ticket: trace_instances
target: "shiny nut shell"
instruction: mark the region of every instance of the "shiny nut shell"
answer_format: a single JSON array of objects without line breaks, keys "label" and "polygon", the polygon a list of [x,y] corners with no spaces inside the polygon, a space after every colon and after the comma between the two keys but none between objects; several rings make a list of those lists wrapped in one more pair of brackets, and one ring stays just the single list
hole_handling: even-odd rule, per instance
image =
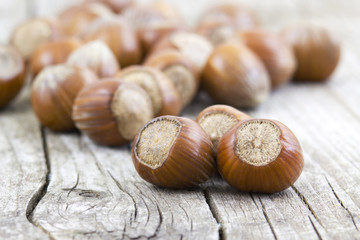
[{"label": "shiny nut shell", "polygon": [[250,50],[247,47],[237,43],[230,42],[219,45],[210,56],[204,69],[202,83],[205,89],[213,99],[220,103],[227,104],[236,107],[255,107],[266,99],[270,91],[270,81],[265,68],[260,59]]},{"label": "shiny nut shell", "polygon": [[134,140],[132,150],[132,156],[133,162],[137,171],[142,178],[151,183],[161,186],[172,188],[179,188],[192,187],[209,179],[212,175],[214,171],[215,163],[212,153],[212,143],[202,128],[195,122],[189,119],[172,116],[162,116],[152,120],[142,128]]},{"label": "shiny nut shell", "polygon": [[76,129],[71,117],[72,109],[75,98],[80,90],[84,87],[97,81],[98,79],[94,73],[88,69],[65,65],[66,64],[59,64],[61,65],[50,66],[41,71],[33,82],[31,90],[31,101],[33,110],[41,123],[45,126],[56,131],[67,131]]},{"label": "shiny nut shell", "polygon": [[25,69],[24,62],[20,54],[14,47],[0,44],[0,109],[4,107],[8,104],[18,95],[24,84],[25,78]]},{"label": "shiny nut shell", "polygon": [[280,35],[293,49],[295,54],[298,65],[294,77],[295,80],[300,81],[305,81],[316,82],[329,80],[329,78],[336,68],[340,59],[341,46],[338,38],[326,29],[322,27],[309,23],[299,23],[283,30]]},{"label": "shiny nut shell", "polygon": [[45,43],[38,47],[34,52],[31,59],[31,72],[34,77],[44,68],[48,66],[59,64],[66,62],[69,55],[76,49],[82,45],[81,41],[75,38],[68,38]]},{"label": "shiny nut shell", "polygon": [[[237,124],[224,135],[219,144],[217,155],[217,162],[218,170],[226,181],[232,186],[242,191],[253,192],[272,193],[281,191],[292,185],[297,179],[301,173],[304,165],[304,161],[300,144],[294,134],[283,124],[277,121],[260,119],[252,119]],[[263,161],[255,161],[252,159],[259,159]]]},{"label": "shiny nut shell", "polygon": [[52,19],[40,18],[34,18],[24,22],[17,26],[13,33],[11,37],[11,44],[17,48],[22,56],[25,60],[29,60],[34,52],[41,44],[54,40],[61,38],[62,32],[58,22]]},{"label": "shiny nut shell", "polygon": [[145,91],[135,84],[121,81],[121,79],[112,78],[114,79],[104,79],[83,89],[78,95],[74,104],[72,117],[78,129],[80,130],[96,143],[104,145],[115,146],[121,145],[131,141],[141,127],[147,122],[153,118],[152,104],[150,99]]},{"label": "shiny nut shell", "polygon": [[274,34],[261,30],[250,30],[246,31],[241,31],[236,34],[236,38],[244,43],[248,47],[261,59],[265,66],[269,74],[273,89],[278,87],[290,81],[296,69],[296,61],[294,53],[291,47],[286,43],[281,38]]},{"label": "shiny nut shell", "polygon": [[174,83],[164,74],[157,69],[151,67],[143,66],[131,66],[120,71],[117,75],[117,77],[121,78],[123,81],[136,83],[146,91],[150,97],[153,105],[153,109],[156,116],[167,115],[178,115],[181,110],[181,102],[179,94],[176,89]]},{"label": "shiny nut shell", "polygon": [[156,68],[163,72],[168,78],[172,80],[176,88],[180,95],[182,102],[183,107],[189,104],[196,94],[200,84],[198,71],[189,59],[178,51],[169,49],[157,52],[150,56],[149,56],[144,65]]},{"label": "shiny nut shell", "polygon": [[100,40],[106,43],[116,57],[121,66],[125,67],[130,65],[139,64],[142,58],[142,53],[140,45],[137,38],[136,34],[126,21],[119,18],[111,18],[101,19],[101,18],[92,22],[86,29],[81,36],[83,40],[87,42],[95,40]]},{"label": "shiny nut shell", "polygon": [[236,124],[244,120],[250,119],[251,117],[245,113],[238,110],[230,106],[224,105],[213,105],[206,108],[200,112],[196,119],[196,121],[205,131],[209,136],[213,144],[214,148],[214,153],[216,153],[219,142],[223,135]]},{"label": "shiny nut shell", "polygon": [[96,41],[92,41],[85,44],[73,51],[68,58],[67,64],[82,67],[86,67],[94,71],[98,76],[100,78],[114,77],[118,71],[119,71],[120,67],[114,55],[107,45],[101,41],[97,40]]}]

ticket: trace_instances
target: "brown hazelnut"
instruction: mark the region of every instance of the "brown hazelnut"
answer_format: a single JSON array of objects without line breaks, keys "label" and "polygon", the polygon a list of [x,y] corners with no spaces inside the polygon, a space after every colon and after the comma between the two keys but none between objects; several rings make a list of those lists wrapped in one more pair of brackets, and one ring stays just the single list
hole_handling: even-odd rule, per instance
[{"label": "brown hazelnut", "polygon": [[217,154],[217,164],[219,172],[230,185],[242,191],[251,192],[273,193],[281,191],[292,185],[300,175],[304,165],[302,152],[300,144],[294,134],[283,124],[277,121],[262,119],[251,119],[239,123],[227,132],[220,141]]},{"label": "brown hazelnut", "polygon": [[85,86],[96,82],[98,78],[96,76],[93,72],[87,69],[63,64],[58,64],[60,65],[51,66],[44,68],[35,79],[31,89],[31,99],[32,107],[37,117],[42,124],[43,125],[55,131],[68,131],[73,130],[75,126],[72,120],[71,116],[74,100],[80,90]]},{"label": "brown hazelnut", "polygon": [[156,68],[163,72],[169,79],[173,81],[178,92],[179,92],[183,108],[190,103],[195,96],[199,87],[199,75],[197,70],[192,62],[183,54],[178,51],[171,49],[167,49],[157,52],[150,56],[148,58],[143,65]]},{"label": "brown hazelnut", "polygon": [[197,123],[190,119],[172,116],[164,116],[153,119],[149,122],[140,130],[133,143],[132,152],[132,156],[133,162],[137,171],[142,178],[150,183],[165,187],[174,188],[179,188],[192,187],[209,179],[213,175],[215,163],[212,152],[212,144],[209,138],[202,128]]},{"label": "brown hazelnut", "polygon": [[246,120],[251,118],[250,116],[230,106],[224,105],[213,105],[206,108],[200,112],[196,119],[196,120],[209,136],[213,144],[214,148],[214,153],[216,153],[218,147],[218,143],[225,133],[235,125],[241,121]]},{"label": "brown hazelnut", "polygon": [[153,53],[165,49],[175,49],[179,51],[192,61],[192,63],[196,66],[197,70],[201,73],[207,60],[209,56],[213,50],[213,46],[208,40],[201,36],[197,34],[183,31],[176,31],[164,37],[158,42],[154,46],[150,52]]},{"label": "brown hazelnut", "polygon": [[318,82],[327,80],[337,67],[340,57],[340,44],[338,39],[325,28],[309,23],[301,23],[287,27],[281,32],[280,36],[293,48],[297,62],[297,68],[294,77],[295,80],[300,81],[307,81]]},{"label": "brown hazelnut", "polygon": [[268,97],[270,90],[270,81],[265,68],[260,59],[250,50],[246,46],[233,42],[228,42],[220,45],[213,51],[208,60],[203,72],[203,79],[202,83],[205,89],[213,99],[220,103],[231,105],[237,107],[254,107],[264,101]]},{"label": "brown hazelnut", "polygon": [[101,3],[97,2],[88,2],[77,5],[74,5],[67,8],[61,12],[58,16],[58,18],[66,35],[72,36],[76,36],[83,32],[90,22],[100,17],[108,17],[113,15],[112,11],[105,5]]},{"label": "brown hazelnut", "polygon": [[103,41],[95,40],[97,41],[92,41],[85,44],[73,51],[68,58],[67,64],[82,67],[86,67],[92,70],[97,74],[99,78],[113,77],[119,71],[120,67],[114,55],[107,45]]},{"label": "brown hazelnut", "polygon": [[122,19],[118,18],[110,18],[102,19],[100,18],[92,22],[81,35],[82,39],[87,42],[95,40],[100,40],[106,43],[116,57],[121,67],[125,67],[130,65],[139,64],[142,58],[142,53],[141,48],[136,35],[132,28],[129,25],[129,24]]},{"label": "brown hazelnut", "polygon": [[164,5],[153,4],[141,5],[137,5],[130,7],[124,11],[123,15],[133,27],[136,31],[143,50],[146,55],[152,47],[158,40],[176,30],[184,29],[184,24],[182,20],[176,12],[172,7],[164,3]]},{"label": "brown hazelnut", "polygon": [[120,13],[125,9],[133,4],[134,4],[134,0],[87,0],[84,2],[99,2],[104,4],[109,7],[116,13]]},{"label": "brown hazelnut", "polygon": [[25,71],[24,62],[19,52],[14,48],[12,46],[0,44],[0,108],[4,107],[12,101],[18,94],[22,88],[24,84],[25,76]]},{"label": "brown hazelnut", "polygon": [[296,61],[295,56],[291,47],[280,38],[276,35],[262,30],[250,30],[246,31],[241,31],[236,34],[236,38],[241,41],[248,47],[261,59],[265,66],[269,74],[272,86],[273,89],[278,87],[290,81],[291,78],[295,71],[296,67]]},{"label": "brown hazelnut", "polygon": [[201,18],[198,26],[196,32],[202,35],[211,41],[215,45],[219,44],[223,42],[233,35],[236,31],[249,29],[254,28],[258,26],[258,21],[256,16],[251,10],[244,6],[239,4],[231,3],[221,3],[223,4],[216,5],[207,10]]},{"label": "brown hazelnut", "polygon": [[137,85],[129,82],[124,82],[119,79],[105,79],[83,89],[77,96],[73,109],[73,119],[78,129],[79,129],[95,142],[99,144],[114,146],[125,144],[133,139],[141,127],[147,122],[153,118],[153,110],[150,98],[146,92]]},{"label": "brown hazelnut", "polygon": [[42,18],[33,18],[22,23],[15,29],[11,37],[11,44],[17,48],[22,56],[25,60],[29,60],[36,49],[41,45],[47,42],[58,39],[62,33],[59,24],[54,20]]},{"label": "brown hazelnut", "polygon": [[166,115],[178,115],[181,110],[181,102],[179,94],[176,89],[174,83],[164,74],[158,70],[154,68],[145,66],[131,66],[120,71],[117,75],[117,77],[122,79],[122,81],[127,82],[131,82],[137,84],[147,92],[151,99],[155,116]]},{"label": "brown hazelnut", "polygon": [[58,40],[51,42],[45,43],[39,46],[34,52],[31,59],[31,71],[34,77],[44,68],[48,66],[64,63],[67,59],[70,54],[82,44],[81,41],[75,38],[66,38],[64,39]]}]

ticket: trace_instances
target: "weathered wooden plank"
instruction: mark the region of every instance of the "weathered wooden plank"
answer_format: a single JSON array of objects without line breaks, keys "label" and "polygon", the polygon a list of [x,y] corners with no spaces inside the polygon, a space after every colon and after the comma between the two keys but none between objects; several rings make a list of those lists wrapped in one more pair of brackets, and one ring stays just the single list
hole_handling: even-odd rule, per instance
[{"label": "weathered wooden plank", "polygon": [[158,188],[146,183],[140,179],[134,169],[129,151],[127,147],[112,149],[94,145],[85,137],[80,137],[76,134],[60,135],[48,132],[46,136],[51,168],[51,178],[47,192],[38,205],[34,212],[33,220],[49,233],[53,237],[57,239],[73,238],[77,239],[84,238],[156,238],[189,239],[218,239],[218,227],[207,204],[202,189],[174,191]]},{"label": "weathered wooden plank", "polygon": [[20,99],[7,108],[0,112],[0,163],[1,161],[0,173],[0,239],[47,239],[47,235],[31,223],[31,219],[29,217],[40,198],[43,190],[45,186],[47,169],[42,146],[42,139],[39,125],[32,113],[29,103],[28,94],[25,93]]}]

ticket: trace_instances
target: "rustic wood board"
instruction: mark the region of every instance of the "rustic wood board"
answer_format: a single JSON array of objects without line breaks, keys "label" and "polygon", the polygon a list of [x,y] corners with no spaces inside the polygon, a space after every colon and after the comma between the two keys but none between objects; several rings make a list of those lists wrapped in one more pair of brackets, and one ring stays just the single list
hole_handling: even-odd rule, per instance
[{"label": "rustic wood board", "polygon": [[[25,239],[100,239],[269,239],[360,239],[360,164],[359,160],[360,152],[360,77],[359,18],[360,1],[323,0],[319,1],[302,0],[256,1],[242,1],[255,9],[264,27],[276,31],[289,22],[305,18],[328,26],[343,38],[343,53],[340,66],[327,84],[291,84],[274,92],[266,103],[247,113],[257,117],[276,119],[288,125],[298,137],[304,150],[305,170],[294,186],[280,193],[269,195],[242,193],[231,188],[218,177],[196,189],[176,191],[154,187],[140,179],[133,167],[128,146],[117,148],[108,148],[96,145],[79,133],[59,134],[41,129],[31,111],[27,93],[9,108],[0,113],[0,151],[2,167],[0,171],[0,207],[5,210],[0,214],[0,238]],[[0,40],[4,42],[8,37],[13,26],[27,15],[53,16],[56,12],[73,2],[69,0],[58,1],[36,0],[30,1],[18,0],[11,3],[0,3],[0,12],[7,12],[7,18],[0,14],[0,26],[8,26],[0,34]],[[193,1],[172,1],[184,13],[190,25],[210,2],[205,0]],[[192,105],[185,110],[183,115],[194,119],[201,110],[212,103],[205,94],[200,94]],[[16,6],[23,6],[18,11],[21,15],[9,14]]]}]

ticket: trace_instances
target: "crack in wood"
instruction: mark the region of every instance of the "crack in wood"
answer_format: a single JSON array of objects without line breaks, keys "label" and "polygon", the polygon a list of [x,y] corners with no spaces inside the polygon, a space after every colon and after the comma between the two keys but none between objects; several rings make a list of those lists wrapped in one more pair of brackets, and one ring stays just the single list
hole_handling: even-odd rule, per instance
[{"label": "crack in wood", "polygon": [[273,226],[267,213],[265,206],[261,200],[260,196],[259,199],[262,209],[262,212],[270,228],[275,240],[279,239],[278,238],[276,234]]},{"label": "crack in wood", "polygon": [[291,186],[291,187],[295,192],[304,204],[306,205],[310,212],[316,220],[320,225],[322,227],[326,230],[323,225],[321,221],[317,215],[316,215],[314,210],[312,208],[303,194],[301,193],[300,192],[295,186]]},{"label": "crack in wood", "polygon": [[319,239],[320,240],[322,240],[322,238],[319,232],[311,219],[309,215],[308,217],[310,222],[316,234]]},{"label": "crack in wood", "polygon": [[50,181],[51,169],[50,160],[48,151],[48,147],[46,137],[45,131],[44,127],[40,126],[41,137],[42,141],[42,147],[44,154],[46,170],[45,175],[46,173],[45,182],[39,190],[32,196],[26,209],[26,216],[29,222],[40,229],[49,236],[50,239],[54,239],[50,232],[47,231],[39,224],[33,219],[33,214],[35,210],[42,198],[46,195]]},{"label": "crack in wood", "polygon": [[221,222],[220,219],[221,218],[215,209],[216,207],[214,203],[212,203],[210,195],[211,195],[209,190],[210,189],[206,188],[203,190],[204,194],[205,200],[213,217],[216,221],[218,228],[218,239],[221,240],[225,239],[226,237],[224,233],[223,227]]},{"label": "crack in wood", "polygon": [[330,183],[326,176],[325,177],[325,178],[328,184],[332,191],[332,192],[342,208],[344,208],[349,215],[351,219],[353,224],[357,231],[359,231],[352,213],[351,212],[344,204],[336,193],[333,187]]}]

